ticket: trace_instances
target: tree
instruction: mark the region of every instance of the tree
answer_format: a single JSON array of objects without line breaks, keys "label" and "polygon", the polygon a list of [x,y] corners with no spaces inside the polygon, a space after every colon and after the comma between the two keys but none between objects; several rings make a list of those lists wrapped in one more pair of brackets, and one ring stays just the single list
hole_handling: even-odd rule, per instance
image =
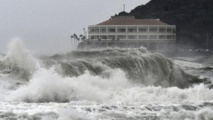
[{"label": "tree", "polygon": [[74,39],[79,41],[80,40],[78,36],[74,33],[73,36]]},{"label": "tree", "polygon": [[86,39],[86,37],[84,35],[80,34],[80,36],[79,36],[81,41],[87,40]]}]

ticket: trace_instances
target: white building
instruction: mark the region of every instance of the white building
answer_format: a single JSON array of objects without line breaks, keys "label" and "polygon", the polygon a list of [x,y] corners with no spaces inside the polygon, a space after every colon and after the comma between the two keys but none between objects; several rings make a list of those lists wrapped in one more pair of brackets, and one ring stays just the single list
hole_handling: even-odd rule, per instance
[{"label": "white building", "polygon": [[88,28],[88,35],[89,39],[93,44],[95,46],[99,44],[102,44],[102,46],[110,46],[131,47],[137,47],[144,46],[151,49],[172,48],[176,47],[175,46],[176,40],[176,26],[174,25],[169,25],[163,22],[162,22],[158,19],[135,19],[135,17],[131,16],[115,16],[104,22],[100,23],[96,25],[90,25]]}]

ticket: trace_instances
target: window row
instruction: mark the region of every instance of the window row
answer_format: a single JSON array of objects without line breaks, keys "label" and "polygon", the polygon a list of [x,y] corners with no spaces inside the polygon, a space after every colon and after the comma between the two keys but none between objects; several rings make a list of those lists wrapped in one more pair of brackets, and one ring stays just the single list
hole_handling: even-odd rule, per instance
[{"label": "window row", "polygon": [[132,33],[139,32],[151,32],[158,33],[156,32],[163,33],[175,33],[175,28],[171,28],[161,27],[157,28],[159,27],[148,27],[150,28],[146,27],[127,27],[129,28],[123,27],[119,27],[117,28],[113,27],[109,28],[111,27],[107,28],[100,28],[96,27],[98,28],[89,28],[89,33],[107,33],[105,32],[113,33],[117,32],[119,33],[123,33],[127,32],[131,33],[132,31]]},{"label": "window row", "polygon": [[145,40],[147,39],[151,39],[156,40],[154,39],[159,39],[163,40],[164,39],[168,39],[166,40],[170,39],[173,40],[171,39],[176,39],[175,35],[137,35],[139,36],[135,35],[126,35],[128,36],[124,35],[120,35],[114,36],[116,35],[112,35],[104,36],[106,35],[103,35],[99,36],[90,36],[90,39],[117,39],[121,40],[124,39],[124,40],[128,39],[132,40],[130,39],[137,39],[141,40],[141,39]]}]

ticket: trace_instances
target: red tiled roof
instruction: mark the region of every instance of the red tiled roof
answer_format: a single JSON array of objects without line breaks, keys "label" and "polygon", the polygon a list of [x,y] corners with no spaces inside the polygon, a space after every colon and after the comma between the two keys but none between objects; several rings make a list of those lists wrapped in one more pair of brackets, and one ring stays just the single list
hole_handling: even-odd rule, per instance
[{"label": "red tiled roof", "polygon": [[135,19],[135,17],[133,16],[115,16],[113,17],[108,20],[98,24],[99,25],[169,25],[165,23],[160,21],[159,19]]}]

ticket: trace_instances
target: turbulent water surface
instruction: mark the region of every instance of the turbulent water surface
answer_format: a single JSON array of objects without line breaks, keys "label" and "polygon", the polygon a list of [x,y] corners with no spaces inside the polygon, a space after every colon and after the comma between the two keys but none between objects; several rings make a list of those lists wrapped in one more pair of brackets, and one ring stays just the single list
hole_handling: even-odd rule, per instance
[{"label": "turbulent water surface", "polygon": [[159,54],[150,52],[143,48],[137,49],[110,49],[87,51],[75,51],[65,54],[58,54],[51,56],[34,57],[23,46],[20,41],[14,41],[9,46],[8,54],[0,56],[0,120],[131,120],[213,120],[213,111],[212,68],[211,57],[203,57],[191,59],[187,58],[177,58],[171,59]]}]

